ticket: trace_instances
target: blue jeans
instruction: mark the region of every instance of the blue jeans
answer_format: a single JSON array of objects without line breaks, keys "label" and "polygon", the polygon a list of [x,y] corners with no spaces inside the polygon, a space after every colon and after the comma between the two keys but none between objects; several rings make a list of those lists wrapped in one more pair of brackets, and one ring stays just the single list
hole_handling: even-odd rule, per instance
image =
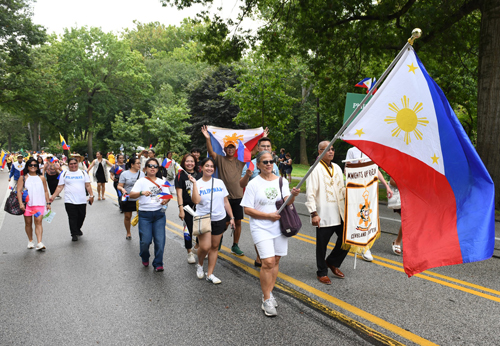
[{"label": "blue jeans", "polygon": [[165,212],[161,209],[154,211],[139,211],[139,227],[140,249],[140,256],[143,262],[149,262],[150,253],[149,248],[154,239],[154,247],[155,257],[152,264],[154,268],[161,266],[163,266],[163,256],[165,244],[165,227],[166,221]]}]

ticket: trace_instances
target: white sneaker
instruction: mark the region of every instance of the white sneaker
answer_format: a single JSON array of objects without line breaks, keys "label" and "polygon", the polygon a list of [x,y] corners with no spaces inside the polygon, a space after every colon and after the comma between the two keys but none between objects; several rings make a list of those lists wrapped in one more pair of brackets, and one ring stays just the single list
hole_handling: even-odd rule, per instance
[{"label": "white sneaker", "polygon": [[207,281],[214,284],[220,284],[221,282],[221,280],[217,278],[214,274],[210,274],[212,275],[206,277],[206,281]]},{"label": "white sneaker", "polygon": [[370,249],[369,249],[365,251],[362,255],[363,260],[370,262],[374,261],[373,260],[373,257],[371,253]]},{"label": "white sneaker", "polygon": [[41,251],[41,250],[45,250],[46,249],[45,245],[41,242],[39,242],[36,247],[36,250]]},{"label": "white sneaker", "polygon": [[277,315],[277,312],[273,302],[271,299],[267,299],[262,303],[261,307],[264,312],[266,316],[272,317]]},{"label": "white sneaker", "polygon": [[195,257],[193,253],[191,251],[189,254],[188,252],[187,260],[189,264],[193,264],[196,263]]},{"label": "white sneaker", "polygon": [[[277,308],[278,306],[277,300],[276,299],[271,292],[269,300],[270,299],[273,303],[274,307]],[[262,303],[264,303],[265,299],[264,301],[264,296],[262,293]]]},{"label": "white sneaker", "polygon": [[27,248],[29,249],[33,249],[35,247],[34,243],[30,241],[28,244]]},{"label": "white sneaker", "polygon": [[204,277],[204,275],[203,266],[202,266],[198,264],[196,264],[196,272],[198,279],[203,279]]}]

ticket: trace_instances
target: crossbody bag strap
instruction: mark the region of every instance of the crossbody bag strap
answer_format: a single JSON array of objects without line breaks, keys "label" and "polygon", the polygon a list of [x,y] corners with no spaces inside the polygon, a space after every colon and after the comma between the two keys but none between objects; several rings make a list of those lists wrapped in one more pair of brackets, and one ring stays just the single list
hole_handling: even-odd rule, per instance
[{"label": "crossbody bag strap", "polygon": [[212,210],[213,194],[214,179],[212,176],[212,184],[211,195],[210,210],[210,219],[212,214]]},{"label": "crossbody bag strap", "polygon": [[155,182],[148,177],[145,178],[147,179],[157,186],[157,187],[161,189],[161,187]]}]

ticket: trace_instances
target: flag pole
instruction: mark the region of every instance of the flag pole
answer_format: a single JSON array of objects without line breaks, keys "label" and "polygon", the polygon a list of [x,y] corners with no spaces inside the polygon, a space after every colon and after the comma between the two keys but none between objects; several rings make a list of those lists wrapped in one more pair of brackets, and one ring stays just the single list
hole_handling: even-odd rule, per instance
[{"label": "flag pole", "polygon": [[[421,36],[422,32],[420,28],[415,28],[412,32],[412,36],[408,40],[408,41],[401,50],[389,66],[384,72],[380,78],[371,89],[356,108],[347,120],[335,135],[328,145],[309,169],[304,176],[297,185],[296,188],[300,188],[314,169],[324,156],[329,150],[332,145],[341,137],[343,133],[350,123],[357,115],[360,111],[364,105],[373,94],[377,88],[385,79],[402,56],[409,47],[413,45],[415,39],[417,39]],[[284,203],[277,212],[279,215],[285,207],[289,203]]]}]

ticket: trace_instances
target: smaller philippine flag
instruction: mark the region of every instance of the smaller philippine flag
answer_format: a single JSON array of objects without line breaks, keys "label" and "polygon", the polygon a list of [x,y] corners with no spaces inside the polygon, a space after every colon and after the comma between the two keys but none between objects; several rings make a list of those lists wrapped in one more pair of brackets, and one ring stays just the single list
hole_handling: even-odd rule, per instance
[{"label": "smaller philippine flag", "polygon": [[114,171],[114,174],[117,175],[121,174],[123,171],[123,169],[121,167],[117,166]]},{"label": "smaller philippine flag", "polygon": [[494,184],[489,174],[441,89],[429,75],[411,46],[403,54],[378,91],[344,132],[342,139],[358,148],[389,174],[395,181],[400,192],[402,229],[404,248],[403,256],[404,270],[410,276],[434,267],[479,261],[490,258],[494,252],[495,236]]},{"label": "smaller philippine flag", "polygon": [[1,166],[3,170],[4,169],[6,162],[7,157],[7,153],[4,152],[4,150],[2,150],[0,155],[1,157],[2,162]]},{"label": "smaller philippine flag", "polygon": [[163,192],[160,192],[159,195],[161,196],[160,199],[171,199],[174,197],[171,194]]},{"label": "smaller philippine flag", "polygon": [[369,92],[375,84],[376,82],[376,78],[364,78],[364,79],[357,83],[355,86],[356,87],[366,88],[367,89],[367,93],[369,93]]},{"label": "smaller philippine flag", "polygon": [[170,159],[165,158],[162,163],[162,166],[166,169],[168,169],[170,166],[172,162],[172,160],[168,160]]},{"label": "smaller philippine flag", "polygon": [[161,186],[166,187],[172,187],[172,186],[168,181],[164,181],[166,182]]},{"label": "smaller philippine flag", "polygon": [[60,133],[60,141],[63,148],[63,150],[70,150],[70,147],[66,142],[62,135]]}]

